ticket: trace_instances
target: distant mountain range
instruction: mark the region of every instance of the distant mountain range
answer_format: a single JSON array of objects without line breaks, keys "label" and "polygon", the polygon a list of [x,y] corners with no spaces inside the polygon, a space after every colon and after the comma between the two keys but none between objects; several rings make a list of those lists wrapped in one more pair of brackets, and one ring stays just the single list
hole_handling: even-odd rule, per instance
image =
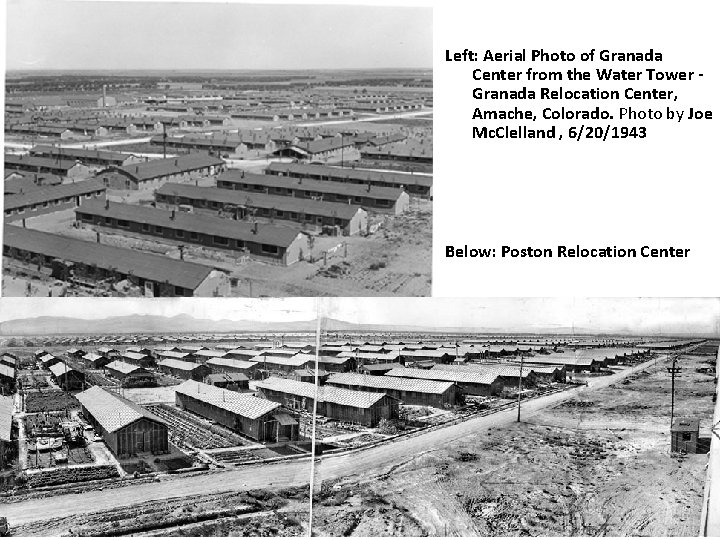
[{"label": "distant mountain range", "polygon": [[284,323],[249,321],[242,321],[199,319],[186,314],[170,317],[150,315],[111,316],[106,318],[89,320],[69,317],[42,316],[31,318],[12,320],[0,324],[0,334],[5,335],[87,334],[176,333],[219,333],[236,332],[303,331],[313,331],[316,324],[312,321],[282,322]]},{"label": "distant mountain range", "polygon": [[[82,334],[133,334],[162,333],[175,334],[248,332],[252,333],[269,332],[313,332],[316,328],[316,321],[267,322],[243,320],[235,321],[224,319],[220,320],[200,319],[188,314],[183,314],[171,317],[151,315],[112,316],[105,318],[88,320],[79,318],[44,316],[11,320],[0,323],[0,335],[8,336],[29,335]],[[498,328],[486,327],[443,327],[364,324],[358,324],[335,319],[324,319],[323,330],[333,332],[380,332],[490,334],[585,335],[633,335],[629,330],[605,331],[582,328],[560,327]],[[681,336],[689,334],[665,328],[662,334],[642,334],[647,335]],[[717,337],[713,335],[693,334],[698,337]]]}]

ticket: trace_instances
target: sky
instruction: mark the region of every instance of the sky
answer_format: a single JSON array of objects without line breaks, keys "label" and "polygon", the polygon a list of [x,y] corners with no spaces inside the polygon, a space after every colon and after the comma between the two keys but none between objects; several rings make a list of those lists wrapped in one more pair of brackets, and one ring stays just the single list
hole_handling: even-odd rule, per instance
[{"label": "sky", "polygon": [[324,317],[353,323],[395,326],[452,327],[471,327],[493,331],[513,333],[575,329],[600,333],[661,334],[720,334],[720,299],[705,298],[404,298],[263,298],[249,299],[187,298],[165,299],[77,298],[0,298],[0,321],[44,316],[71,317],[90,319],[127,315],[158,315],[171,316],[186,314],[201,319],[219,320],[277,322],[314,320],[319,306]]},{"label": "sky", "polygon": [[641,334],[681,333],[720,334],[720,299],[710,298],[444,298],[422,299],[418,298],[324,298],[324,313],[327,317],[362,324],[389,324],[419,326],[490,328],[513,333],[553,329],[579,329],[602,333],[626,333]]},{"label": "sky", "polygon": [[316,319],[317,306],[315,298],[287,298],[283,299],[269,298],[244,299],[208,298],[159,298],[155,299],[109,298],[73,298],[0,298],[0,322],[44,316],[95,319],[113,316],[140,315],[152,315],[172,317],[179,315],[190,315],[198,319],[242,321],[247,320],[269,322],[306,321]]},{"label": "sky", "polygon": [[233,2],[173,2],[30,0],[8,0],[6,70],[75,69],[329,69],[352,68],[432,68],[432,9],[427,7],[383,7],[367,5],[253,4]]}]

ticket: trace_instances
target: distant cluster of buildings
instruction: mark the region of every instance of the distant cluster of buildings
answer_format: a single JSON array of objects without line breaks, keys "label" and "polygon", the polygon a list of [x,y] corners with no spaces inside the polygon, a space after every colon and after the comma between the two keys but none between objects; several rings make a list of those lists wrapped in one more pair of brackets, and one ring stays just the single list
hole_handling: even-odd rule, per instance
[{"label": "distant cluster of buildings", "polygon": [[[567,372],[591,371],[615,364],[641,361],[660,351],[673,351],[697,344],[703,340],[641,341],[608,342],[577,339],[562,341],[520,341],[511,339],[403,341],[326,341],[318,349],[304,341],[279,344],[247,336],[238,341],[231,336],[216,336],[228,342],[197,346],[197,336],[176,336],[172,345],[134,345],[120,348],[110,344],[98,346],[92,338],[79,340],[91,347],[73,347],[61,353],[38,349],[32,358],[59,388],[75,394],[83,415],[115,455],[122,458],[146,452],[162,454],[170,451],[168,422],[153,412],[91,381],[90,373],[101,373],[119,387],[153,386],[161,375],[183,381],[173,387],[175,407],[229,429],[249,439],[264,443],[300,440],[300,417],[314,412],[330,421],[369,427],[399,418],[402,405],[448,409],[463,405],[466,396],[494,397],[517,391],[519,383],[526,389],[565,382]],[[13,399],[0,396],[0,466],[18,437],[12,433]],[[18,356],[7,351],[0,359],[0,384],[14,392]],[[679,425],[673,427],[673,438],[687,442],[684,432],[697,432],[697,428]],[[145,341],[164,342],[166,338],[162,336],[144,337]],[[109,343],[129,340],[125,338],[103,340]]]},{"label": "distant cluster of buildings", "polygon": [[[134,90],[110,96],[104,86],[102,95],[65,94],[20,96],[21,88],[5,102],[5,129],[9,139],[4,160],[4,220],[8,228],[2,253],[19,268],[30,264],[35,272],[76,283],[99,283],[105,288],[118,280],[144,295],[196,296],[228,293],[232,280],[220,277],[226,262],[253,260],[282,265],[315,259],[314,236],[372,235],[388,219],[408,213],[412,197],[432,199],[432,175],[402,164],[414,161],[421,166],[432,166],[432,138],[400,125],[333,123],[337,119],[351,120],[358,114],[421,110],[432,105],[431,93],[420,89],[393,87],[384,92],[319,88],[238,91],[230,88],[169,82],[159,87],[161,94],[140,95]],[[118,246],[138,244],[132,239],[158,242],[178,259],[162,261],[164,256]],[[259,174],[233,168],[233,160],[268,159],[269,165]],[[209,269],[185,260],[185,247],[195,259],[212,265]],[[57,214],[62,222],[57,231],[47,225]],[[67,223],[64,211],[73,211],[72,231]],[[177,266],[176,272],[165,272],[168,264]],[[377,164],[377,170],[360,168],[367,164]],[[101,139],[108,145],[92,146]]]}]

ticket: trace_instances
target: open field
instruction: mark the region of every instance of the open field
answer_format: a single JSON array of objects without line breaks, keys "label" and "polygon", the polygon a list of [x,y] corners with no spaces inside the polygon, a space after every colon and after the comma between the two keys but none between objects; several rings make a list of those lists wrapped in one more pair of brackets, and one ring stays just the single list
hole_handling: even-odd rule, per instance
[{"label": "open field", "polygon": [[[613,536],[693,536],[698,532],[704,477],[705,455],[671,455],[669,451],[669,397],[670,381],[662,361],[644,371],[608,388],[584,391],[575,398],[516,423],[486,429],[434,449],[412,455],[381,476],[374,475],[361,482],[336,482],[337,489],[324,489],[319,496],[314,533],[320,535],[369,535],[402,534],[409,535],[538,536]],[[701,435],[707,432],[712,407],[713,377],[695,371],[702,363],[701,356],[688,356],[681,361],[685,369],[676,386],[676,414],[701,417]]]}]

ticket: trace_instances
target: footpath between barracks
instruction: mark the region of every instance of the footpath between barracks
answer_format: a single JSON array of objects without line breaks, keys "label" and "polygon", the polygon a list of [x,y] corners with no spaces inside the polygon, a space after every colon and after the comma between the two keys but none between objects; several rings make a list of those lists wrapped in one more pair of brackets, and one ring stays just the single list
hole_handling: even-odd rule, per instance
[{"label": "footpath between barracks", "polygon": [[[295,467],[285,470],[278,467],[294,464],[300,467],[304,461],[310,463],[312,455],[282,456],[238,463],[248,467],[240,468],[207,470],[184,474],[180,476],[163,473],[152,478],[128,478],[123,480],[89,482],[73,486],[66,493],[53,495],[51,488],[39,488],[19,502],[4,503],[3,513],[12,522],[18,524],[81,513],[95,512],[146,501],[173,498],[167,494],[180,493],[185,497],[227,490],[291,487],[308,483],[308,477],[299,478]],[[462,438],[475,431],[485,423],[495,426],[509,423],[515,420],[517,403],[503,405],[501,410],[496,409],[481,411],[465,418],[454,419],[434,426],[419,428],[356,448],[330,450],[314,458],[317,464],[315,471],[325,481],[346,476],[358,471],[358,458],[362,458],[369,467],[360,467],[366,475],[369,469],[379,467],[400,457],[404,458],[415,449],[428,451],[439,430],[443,430],[442,444]],[[563,390],[522,402],[522,417],[526,418],[549,406],[556,405],[572,398],[583,392],[602,388],[622,380],[659,362],[662,358],[655,358],[601,379],[594,379],[586,386]],[[45,498],[44,503],[38,506],[34,499]],[[217,483],[212,481],[215,477],[223,482]]]}]

